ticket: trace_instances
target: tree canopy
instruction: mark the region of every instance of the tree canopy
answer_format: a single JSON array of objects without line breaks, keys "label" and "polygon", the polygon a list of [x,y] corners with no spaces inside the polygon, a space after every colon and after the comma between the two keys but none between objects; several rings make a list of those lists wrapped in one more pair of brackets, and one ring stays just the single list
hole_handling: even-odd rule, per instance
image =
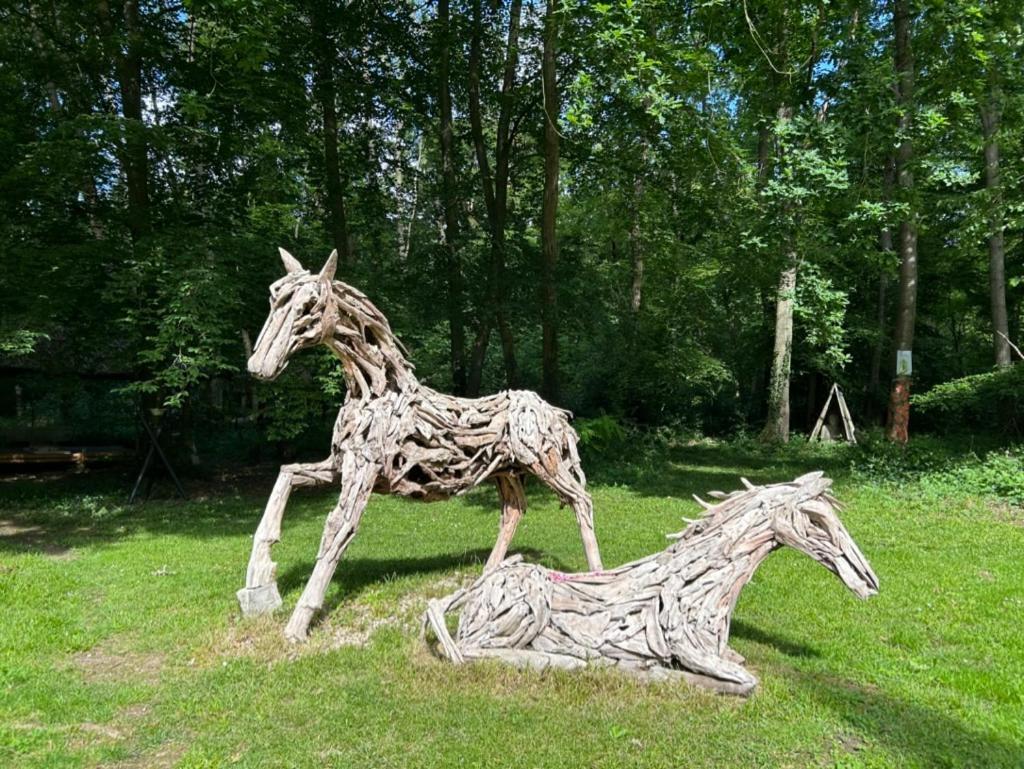
[{"label": "tree canopy", "polygon": [[[899,350],[912,350],[914,393],[981,375],[1012,364],[1022,316],[1024,33],[1020,4],[972,0],[668,2],[655,0],[386,3],[373,0],[13,0],[0,13],[0,361],[6,383],[1,418],[103,421],[102,398],[176,407],[195,425],[291,441],[308,427],[325,430],[344,390],[336,363],[322,351],[301,355],[275,385],[256,385],[245,375],[244,362],[265,315],[268,284],[280,276],[279,245],[313,265],[339,250],[339,278],[359,287],[388,314],[423,379],[439,389],[470,395],[510,387],[535,389],[573,411],[720,434],[745,431],[785,440],[790,428],[809,430],[832,381],[839,381],[860,421],[882,423]],[[1019,376],[977,379],[1011,384],[976,395],[994,407],[970,418],[1005,425],[1007,392],[1020,393]],[[53,385],[58,381],[102,382],[98,388]]]}]

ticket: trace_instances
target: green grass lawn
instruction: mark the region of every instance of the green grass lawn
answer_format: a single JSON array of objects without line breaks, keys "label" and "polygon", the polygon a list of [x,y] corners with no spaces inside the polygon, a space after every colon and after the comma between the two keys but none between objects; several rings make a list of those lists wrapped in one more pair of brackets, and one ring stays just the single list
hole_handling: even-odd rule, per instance
[{"label": "green grass lawn", "polygon": [[[732,643],[762,680],[751,700],[720,697],[674,685],[644,685],[609,671],[537,674],[487,664],[457,669],[430,656],[418,635],[426,598],[445,594],[478,574],[497,530],[497,497],[489,488],[450,503],[421,504],[375,496],[328,594],[327,612],[304,647],[290,647],[280,636],[287,614],[243,622],[233,594],[243,583],[250,543],[273,475],[204,485],[218,494],[186,503],[157,502],[123,509],[123,479],[98,475],[0,483],[0,767],[733,767],[1024,766],[1024,528],[1019,510],[975,498],[877,486],[851,478],[836,454],[789,453],[785,462],[716,445],[679,449],[627,484],[592,483],[603,558],[610,566],[666,547],[665,535],[698,510],[689,493],[736,488],[741,474],[758,481],[782,480],[822,464],[835,476],[846,525],[880,577],[881,595],[859,602],[828,571],[792,550],[773,555],[740,597]],[[530,486],[530,508],[511,550],[558,569],[579,570],[585,565],[573,517],[546,492]],[[294,604],[312,565],[330,492],[294,494],[275,555],[286,610]]]}]

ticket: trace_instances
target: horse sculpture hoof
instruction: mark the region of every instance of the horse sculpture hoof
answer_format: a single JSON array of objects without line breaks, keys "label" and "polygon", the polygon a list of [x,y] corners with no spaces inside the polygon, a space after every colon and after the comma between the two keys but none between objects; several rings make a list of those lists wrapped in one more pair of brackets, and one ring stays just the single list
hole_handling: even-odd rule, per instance
[{"label": "horse sculpture hoof", "polygon": [[242,588],[236,593],[243,616],[252,617],[272,613],[283,604],[276,583],[276,581],[268,585]]}]

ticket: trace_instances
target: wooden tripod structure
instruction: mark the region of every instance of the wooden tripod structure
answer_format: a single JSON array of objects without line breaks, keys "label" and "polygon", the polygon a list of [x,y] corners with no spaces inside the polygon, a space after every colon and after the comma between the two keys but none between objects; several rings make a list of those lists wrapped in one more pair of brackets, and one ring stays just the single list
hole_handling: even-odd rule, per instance
[{"label": "wooden tripod structure", "polygon": [[287,274],[270,287],[271,310],[247,366],[250,372],[263,380],[277,377],[296,351],[323,343],[341,360],[348,392],[335,424],[330,457],[318,463],[283,465],[256,532],[244,587],[237,594],[244,615],[269,612],[281,605],[270,548],[280,539],[282,515],[293,487],[339,484],[339,501],[328,516],[312,574],[287,625],[285,635],[293,641],[305,640],[312,617],[320,608],[339,559],[355,535],[371,491],[433,501],[462,493],[493,478],[502,500],[500,531],[485,568],[496,567],[503,559],[526,506],[523,477],[532,473],[575,512],[590,569],[602,568],[593,522],[593,510],[568,413],[552,406],[530,391],[508,391],[477,399],[459,398],[437,392],[419,382],[384,314],[358,290],[334,278],[338,253],[334,252],[318,275],[309,273],[290,253],[280,250]]},{"label": "wooden tripod structure", "polygon": [[856,444],[855,427],[844,396],[837,383],[833,383],[828,396],[808,440],[814,441],[823,439],[826,418],[833,398],[835,398],[842,422],[845,440],[850,443]]}]

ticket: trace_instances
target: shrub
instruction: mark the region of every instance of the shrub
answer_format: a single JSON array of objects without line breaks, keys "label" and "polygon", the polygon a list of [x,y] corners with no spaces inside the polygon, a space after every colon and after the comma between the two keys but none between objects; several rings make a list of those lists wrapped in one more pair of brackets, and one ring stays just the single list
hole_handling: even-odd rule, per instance
[{"label": "shrub", "polygon": [[1024,507],[1024,452],[1020,447],[999,452],[989,452],[983,459],[973,456],[964,462],[926,475],[922,480],[925,486],[941,492],[966,494],[997,498],[1017,507]]},{"label": "shrub", "polygon": [[952,426],[960,428],[968,424],[1000,429],[1022,424],[1024,415],[1024,365],[1015,365],[1009,367],[948,381],[935,386],[927,392],[912,396],[912,403],[919,414],[924,416],[937,427],[948,429]]}]

